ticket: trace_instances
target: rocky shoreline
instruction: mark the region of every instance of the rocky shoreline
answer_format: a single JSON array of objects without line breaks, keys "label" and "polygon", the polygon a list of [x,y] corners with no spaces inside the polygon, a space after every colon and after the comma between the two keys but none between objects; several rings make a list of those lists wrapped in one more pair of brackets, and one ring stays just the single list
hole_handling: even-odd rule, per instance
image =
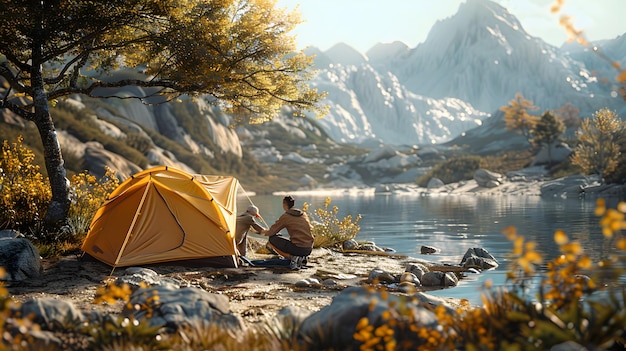
[{"label": "rocky shoreline", "polygon": [[[329,304],[339,291],[351,286],[365,285],[373,271],[380,270],[399,277],[405,272],[408,265],[417,263],[429,267],[437,265],[427,259],[412,258],[390,254],[344,252],[328,249],[315,249],[310,258],[309,267],[299,271],[291,271],[283,267],[243,267],[235,269],[217,269],[209,267],[189,267],[173,264],[165,264],[148,267],[159,276],[168,279],[175,287],[197,287],[212,293],[228,296],[230,301],[230,310],[251,322],[261,320],[287,306],[301,307],[313,312]],[[114,280],[125,274],[126,268],[114,269],[100,262],[84,259],[79,255],[41,261],[44,273],[38,278],[6,283],[11,298],[19,302],[42,297],[64,300],[76,305],[80,310],[113,313],[120,313],[120,306],[113,304],[93,304],[97,289],[107,281]],[[530,177],[531,172],[527,171],[517,174],[517,178],[508,177],[493,188],[478,185],[476,179],[429,189],[400,186],[394,186],[385,190],[398,194],[419,192],[425,195],[489,194],[530,195],[560,197],[582,196],[599,197],[624,196],[624,186],[599,184],[593,177],[573,176],[552,180],[540,180]],[[272,257],[262,253],[255,253],[250,259],[264,259]],[[419,287],[422,292],[433,288]],[[334,283],[324,282],[327,278]],[[450,303],[459,303],[450,299]]]},{"label": "rocky shoreline", "polygon": [[[137,289],[142,282],[152,286],[165,286],[177,288],[198,288],[207,292],[228,297],[230,313],[238,315],[247,322],[258,322],[273,316],[284,307],[296,307],[315,312],[328,305],[339,292],[350,286],[361,286],[371,284],[376,271],[380,275],[377,279],[387,284],[392,283],[389,277],[395,277],[398,281],[409,265],[419,264],[433,270],[453,272],[460,269],[444,266],[424,259],[378,252],[351,250],[347,252],[323,248],[313,250],[305,269],[291,270],[286,267],[261,267],[217,268],[198,265],[189,266],[172,263],[144,267],[118,268],[112,271],[110,267],[100,262],[77,255],[42,261],[43,273],[39,277],[22,281],[5,283],[11,300],[22,303],[30,299],[54,299],[66,301],[85,313],[122,313],[122,303],[94,303],[99,288],[109,281],[125,282]],[[254,260],[273,259],[272,255],[255,253],[250,258]],[[450,288],[445,286],[418,287],[415,291],[423,291]],[[456,299],[441,299],[441,303],[460,304]],[[402,286],[398,284],[392,288],[400,292]]]},{"label": "rocky shoreline", "polygon": [[[370,242],[370,247],[317,248],[312,252],[305,269],[291,270],[286,266],[262,266],[246,264],[238,268],[215,268],[200,264],[186,265],[175,262],[147,266],[111,269],[108,265],[79,254],[52,259],[41,259],[41,275],[5,283],[13,314],[34,316],[33,322],[41,325],[43,335],[38,336],[44,345],[68,345],[66,341],[56,340],[59,335],[56,325],[100,321],[117,316],[131,316],[161,325],[180,326],[192,320],[220,320],[231,328],[240,328],[287,319],[304,327],[311,318],[324,325],[323,318],[346,318],[345,308],[336,304],[367,303],[368,299],[379,299],[371,289],[390,292],[394,299],[400,296],[407,296],[431,306],[443,306],[450,310],[470,307],[467,300],[437,297],[428,293],[433,290],[452,289],[467,273],[476,274],[491,268],[489,254],[478,248],[472,248],[458,265],[439,264],[429,260],[429,247],[424,247],[420,257],[409,257],[382,250]],[[430,188],[422,188],[406,185],[392,185],[366,191],[387,192],[401,195],[405,193],[427,196],[464,195],[517,195],[568,198],[572,197],[624,199],[625,185],[602,185],[594,177],[573,176],[552,180],[544,180],[520,174],[516,177],[507,176],[488,186],[480,185],[477,179]],[[103,287],[111,283],[128,285],[127,296],[129,303],[111,298],[102,298]],[[251,238],[251,262],[277,259],[265,251],[262,239]],[[132,306],[151,306],[148,313]],[[307,337],[315,334],[317,329],[313,326]],[[352,297],[345,297],[347,291]]]}]

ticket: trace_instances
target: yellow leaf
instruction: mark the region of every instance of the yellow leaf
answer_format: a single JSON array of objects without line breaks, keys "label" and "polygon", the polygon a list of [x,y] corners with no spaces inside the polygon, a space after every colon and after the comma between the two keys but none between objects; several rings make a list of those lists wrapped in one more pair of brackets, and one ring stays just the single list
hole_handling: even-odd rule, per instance
[{"label": "yellow leaf", "polygon": [[502,232],[507,238],[509,240],[513,240],[516,236],[516,228],[513,226],[509,226],[505,228],[504,228]]},{"label": "yellow leaf", "polygon": [[584,256],[579,260],[578,265],[580,268],[585,269],[591,268],[592,264],[592,261],[588,256]]},{"label": "yellow leaf", "polygon": [[621,238],[621,239],[617,241],[616,246],[619,249],[623,251],[626,251],[626,238]]},{"label": "yellow leaf", "polygon": [[556,230],[554,234],[554,240],[558,245],[562,245],[566,244],[569,240],[569,239],[566,234],[563,230]]},{"label": "yellow leaf", "polygon": [[542,262],[542,255],[536,252],[529,252],[527,253],[526,253],[525,257],[528,261],[533,263],[538,264]]},{"label": "yellow leaf", "polygon": [[622,83],[626,82],[626,70],[622,71],[621,71],[619,75],[618,75],[616,79],[618,83],[619,82]]}]

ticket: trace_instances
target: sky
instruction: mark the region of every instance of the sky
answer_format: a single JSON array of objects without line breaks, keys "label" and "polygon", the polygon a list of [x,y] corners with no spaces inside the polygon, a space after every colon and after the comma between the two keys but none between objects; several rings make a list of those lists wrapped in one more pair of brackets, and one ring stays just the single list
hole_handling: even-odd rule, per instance
[{"label": "sky", "polygon": [[[377,43],[390,43],[399,40],[412,48],[425,41],[429,31],[436,22],[454,15],[465,0],[277,0],[277,6],[291,10],[297,9],[303,21],[291,34],[295,34],[299,50],[309,46],[314,46],[324,51],[340,42],[346,43],[364,54]],[[561,12],[555,15],[549,10],[556,0],[494,0],[516,16],[528,34],[542,39],[552,45],[561,46],[567,39],[567,33],[559,24],[560,14],[567,14],[572,18],[575,28],[583,30],[586,40],[612,39],[626,32],[626,0],[565,0]]]}]

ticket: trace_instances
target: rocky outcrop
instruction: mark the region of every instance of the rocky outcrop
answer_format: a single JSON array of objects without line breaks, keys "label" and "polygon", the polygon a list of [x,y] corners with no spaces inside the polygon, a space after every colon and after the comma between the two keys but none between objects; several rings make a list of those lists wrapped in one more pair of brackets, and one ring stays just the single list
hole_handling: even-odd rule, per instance
[{"label": "rocky outcrop", "polygon": [[0,278],[0,279],[10,281],[21,281],[38,277],[43,271],[41,263],[41,258],[37,249],[28,239],[21,237],[19,233],[11,230],[5,230],[0,238],[0,267],[4,267],[6,276]]},{"label": "rocky outcrop", "polygon": [[[138,289],[132,294],[122,313],[127,316],[131,316],[140,321],[145,320],[152,326],[164,326],[172,330],[177,330],[182,327],[192,325],[200,325],[204,322],[209,323],[216,323],[233,330],[244,328],[243,321],[237,316],[230,313],[229,298],[223,295],[213,294],[201,289],[191,287],[179,288],[168,286],[157,286]],[[137,310],[135,306],[145,307]]]},{"label": "rocky outcrop", "polygon": [[[361,287],[350,287],[338,294],[333,300],[331,304],[305,319],[298,329],[297,340],[305,349],[319,350],[326,349],[346,350],[353,349],[359,349],[362,343],[354,338],[355,333],[358,333],[358,325],[364,325],[358,321],[365,320],[375,329],[386,323],[383,313],[400,313],[410,320],[414,321],[419,325],[431,328],[435,328],[438,324],[437,318],[431,311],[421,307],[419,303],[413,303],[411,298],[388,294],[383,297],[380,293]],[[400,330],[394,330],[395,334],[400,336]],[[396,329],[401,327],[397,324]]]},{"label": "rocky outcrop", "polygon": [[503,175],[484,169],[479,169],[475,171],[473,178],[479,186],[489,188],[493,188],[498,186],[502,183],[503,179]]},{"label": "rocky outcrop", "polygon": [[482,248],[469,248],[463,257],[460,264],[462,267],[469,268],[475,268],[483,270],[486,270],[495,268],[499,265],[497,261],[486,249]]}]

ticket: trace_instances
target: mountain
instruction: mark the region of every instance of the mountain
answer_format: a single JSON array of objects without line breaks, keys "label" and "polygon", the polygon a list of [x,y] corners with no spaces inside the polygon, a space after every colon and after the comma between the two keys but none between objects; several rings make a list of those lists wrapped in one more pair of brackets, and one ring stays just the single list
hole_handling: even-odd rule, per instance
[{"label": "mountain", "polygon": [[[123,178],[154,165],[167,165],[191,172],[238,175],[247,190],[263,193],[318,186],[360,186],[413,181],[427,170],[423,162],[441,159],[440,151],[452,145],[476,152],[487,153],[526,147],[524,138],[504,129],[503,113],[499,109],[520,93],[541,108],[536,114],[571,103],[586,118],[605,106],[626,117],[626,104],[619,93],[614,63],[626,68],[626,35],[595,43],[588,47],[570,44],[557,48],[527,34],[515,16],[496,3],[486,0],[468,0],[460,5],[456,14],[435,24],[424,42],[413,48],[399,42],[375,45],[364,54],[341,42],[325,52],[311,46],[305,53],[315,56],[316,75],[311,84],[328,93],[329,114],[323,118],[293,118],[288,108],[268,124],[231,128],[232,118],[201,98],[181,104],[146,105],[134,100],[96,99],[73,97],[60,102],[52,111],[68,169],[77,173],[85,169],[95,175],[101,175],[105,165],[115,168]],[[39,137],[34,126],[0,109],[0,137],[13,141],[18,134],[26,135],[30,148],[37,148]]]},{"label": "mountain", "polygon": [[[604,61],[591,49],[557,48],[529,35],[514,15],[505,8],[489,0],[468,0],[460,5],[455,15],[437,22],[430,31],[425,41],[414,48],[408,48],[404,43],[378,44],[366,53],[366,60],[355,50],[344,44],[338,44],[326,52],[319,52],[316,67],[320,70],[312,84],[329,93],[326,101],[331,107],[330,114],[319,122],[336,141],[362,143],[374,140],[393,145],[443,143],[462,135],[465,131],[480,127],[485,119],[496,113],[519,93],[539,107],[537,114],[549,109],[557,109],[568,103],[579,110],[582,117],[588,117],[602,107],[609,107],[626,116],[626,105],[615,93],[617,86],[605,83],[617,74],[609,62]],[[626,39],[620,37],[597,44],[606,47],[607,56],[625,58]]]},{"label": "mountain", "polygon": [[346,65],[338,64],[320,71],[313,84],[318,88],[329,93],[325,102],[330,106],[330,113],[317,121],[335,141],[344,143],[367,144],[372,142],[396,145],[412,145],[441,143],[463,132],[480,124],[487,114],[476,110],[469,104],[455,98],[433,99],[413,93],[400,84],[396,76],[388,72],[381,73],[368,64]]}]

